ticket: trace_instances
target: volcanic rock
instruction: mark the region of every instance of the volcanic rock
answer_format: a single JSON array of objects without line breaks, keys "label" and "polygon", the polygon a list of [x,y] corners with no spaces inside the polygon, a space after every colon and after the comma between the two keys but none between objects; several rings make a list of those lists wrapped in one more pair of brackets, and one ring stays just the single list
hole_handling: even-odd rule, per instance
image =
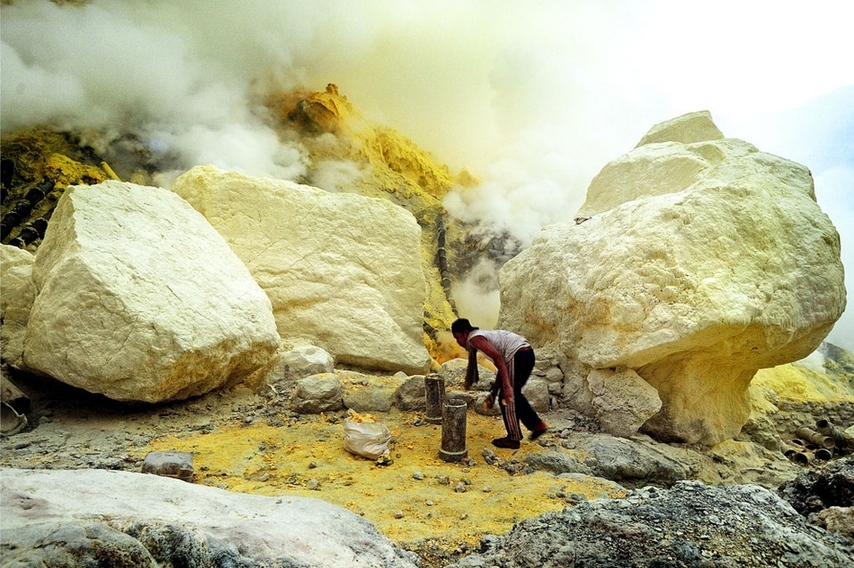
[{"label": "volcanic rock", "polygon": [[592,395],[591,405],[604,431],[616,436],[629,437],[635,434],[644,422],[660,410],[662,403],[655,389],[630,369],[625,369],[618,372],[607,369],[596,369],[591,371],[586,380]]},{"label": "volcanic rock", "polygon": [[[758,369],[799,360],[817,348],[844,311],[846,301],[838,232],[816,203],[812,176],[806,167],[760,151],[744,141],[715,137],[704,141],[647,143],[606,165],[589,186],[588,197],[575,222],[555,224],[543,230],[531,247],[506,264],[501,271],[501,309],[498,326],[521,333],[537,346],[547,346],[582,366],[581,377],[592,369],[630,368],[657,389],[663,407],[642,428],[659,439],[712,445],[737,435],[750,414],[748,384]],[[690,115],[683,126],[705,123]],[[680,130],[676,124],[661,131]]]},{"label": "volcanic rock", "polygon": [[621,500],[598,500],[583,502],[575,507],[520,522],[505,536],[484,538],[480,552],[464,558],[448,568],[479,568],[491,566],[513,566],[521,568],[548,566],[607,566],[617,568],[643,566],[741,566],[745,567],[794,566],[833,567],[851,565],[854,559],[851,542],[809,524],[784,501],[768,490],[754,485],[744,485],[716,488],[693,481],[682,481],[669,490],[647,487]]},{"label": "volcanic rock", "polygon": [[781,485],[778,490],[779,495],[790,503],[797,511],[805,516],[809,516],[831,507],[837,507],[850,508],[854,507],[854,456],[847,456],[829,462],[822,467],[803,471],[798,477]]},{"label": "volcanic rock", "polygon": [[247,269],[205,219],[180,197],[164,189],[110,181],[94,186],[72,186],[61,197],[34,263],[32,273],[37,291],[24,337],[24,364],[29,368],[69,384],[116,400],[154,402],[187,398],[240,381],[269,361],[280,344],[269,300],[252,278]]},{"label": "volcanic rock", "polygon": [[297,386],[291,397],[291,406],[297,413],[317,413],[341,410],[344,406],[342,396],[343,389],[340,379],[333,373],[323,373],[306,377],[297,381]]},{"label": "volcanic rock", "polygon": [[426,409],[426,398],[425,375],[415,375],[405,379],[395,392],[394,406],[401,410],[407,411],[418,410],[422,411]]},{"label": "volcanic rock", "polygon": [[32,279],[32,268],[36,258],[29,252],[14,246],[0,245],[0,273],[2,273],[2,294],[0,294],[0,352],[3,360],[13,367],[21,369],[23,365],[23,351],[25,331],[31,308],[35,298],[35,286]]},{"label": "volcanic rock", "polygon": [[145,566],[333,566],[411,568],[418,566],[416,555],[402,550],[378,533],[374,525],[346,509],[315,499],[300,497],[272,497],[234,493],[156,475],[102,470],[30,470],[2,469],[2,510],[0,546],[4,564],[59,566],[107,565],[119,568]]},{"label": "volcanic rock", "polygon": [[302,345],[289,350],[282,355],[282,359],[285,377],[291,380],[295,380],[299,378],[322,373],[330,373],[334,371],[334,366],[335,362],[334,357],[323,349],[312,345]]},{"label": "volcanic rock", "polygon": [[177,179],[171,188],[198,209],[229,243],[271,299],[278,329],[284,341],[309,342],[330,352],[338,363],[379,370],[422,372],[429,368],[430,357],[423,343],[422,320],[425,297],[425,282],[421,266],[420,229],[411,213],[385,200],[344,193],[337,194],[283,180],[255,178],[209,166],[194,168]]}]

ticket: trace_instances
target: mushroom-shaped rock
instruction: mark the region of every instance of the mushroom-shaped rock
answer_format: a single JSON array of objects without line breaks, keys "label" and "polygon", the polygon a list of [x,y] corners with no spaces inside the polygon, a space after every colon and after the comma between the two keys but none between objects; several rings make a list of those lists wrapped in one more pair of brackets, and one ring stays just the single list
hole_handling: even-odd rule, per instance
[{"label": "mushroom-shaped rock", "polygon": [[156,402],[197,396],[218,387],[238,382],[271,360],[279,344],[270,301],[220,235],[190,205],[169,190],[111,181],[94,186],[75,186],[68,189],[58,203],[31,272],[37,291],[24,338],[24,362],[27,367],[72,385],[118,400]]},{"label": "mushroom-shaped rock", "polygon": [[714,444],[737,434],[749,416],[748,384],[757,370],[801,359],[817,348],[844,310],[846,302],[838,232],[816,203],[811,173],[804,166],[760,151],[744,141],[713,137],[688,143],[662,141],[644,144],[605,166],[589,186],[587,201],[574,222],[553,225],[543,230],[532,246],[501,269],[501,311],[498,326],[522,333],[537,345],[549,345],[591,369],[630,368],[655,387],[663,403],[662,409],[645,423],[643,430],[662,439]]}]

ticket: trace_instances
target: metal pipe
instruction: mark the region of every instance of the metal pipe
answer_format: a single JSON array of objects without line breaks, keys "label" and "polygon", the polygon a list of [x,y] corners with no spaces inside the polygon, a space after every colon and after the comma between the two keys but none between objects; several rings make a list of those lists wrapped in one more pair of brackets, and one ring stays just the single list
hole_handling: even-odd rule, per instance
[{"label": "metal pipe", "polygon": [[442,443],[439,455],[445,462],[458,462],[467,457],[466,440],[466,421],[468,404],[464,400],[454,399],[444,404],[443,409],[442,432]]},{"label": "metal pipe", "polygon": [[816,424],[819,432],[824,435],[829,436],[840,446],[847,448],[854,447],[854,441],[842,430],[838,428],[825,419],[819,419]]},{"label": "metal pipe", "polygon": [[828,449],[821,448],[821,449],[816,450],[814,454],[816,459],[823,460],[830,460],[833,455],[832,451]]},{"label": "metal pipe", "polygon": [[800,438],[813,443],[820,447],[828,448],[832,448],[835,446],[835,442],[832,437],[823,435],[810,429],[810,428],[803,427],[796,430],[796,435]]},{"label": "metal pipe", "polygon": [[122,181],[119,177],[106,161],[101,161],[101,167],[111,180]]},{"label": "metal pipe", "polygon": [[810,454],[802,452],[795,452],[789,456],[790,460],[796,463],[803,465],[809,465],[812,460]]},{"label": "metal pipe", "polygon": [[445,397],[445,392],[444,379],[435,374],[430,374],[425,377],[426,405],[426,419],[428,423],[438,424],[442,422],[443,405]]}]

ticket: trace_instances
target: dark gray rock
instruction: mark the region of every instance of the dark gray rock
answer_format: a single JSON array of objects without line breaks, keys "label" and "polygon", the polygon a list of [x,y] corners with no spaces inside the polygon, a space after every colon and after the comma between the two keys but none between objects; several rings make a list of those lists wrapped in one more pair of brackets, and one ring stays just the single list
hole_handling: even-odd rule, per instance
[{"label": "dark gray rock", "polygon": [[788,502],[801,514],[807,516],[829,507],[854,507],[854,455],[830,461],[822,468],[806,470],[793,480],[782,484],[778,490],[779,495]]},{"label": "dark gray rock", "polygon": [[533,469],[550,471],[556,474],[572,473],[591,474],[593,470],[582,462],[566,453],[557,451],[548,451],[540,453],[530,453],[524,459]]},{"label": "dark gray rock", "polygon": [[154,451],[148,453],[145,458],[141,470],[142,473],[152,474],[179,479],[184,481],[191,482],[194,476],[194,471],[192,454],[188,452],[170,451]]},{"label": "dark gray rock", "polygon": [[76,523],[70,522],[53,522],[1,531],[0,536],[0,554],[4,566],[109,566],[113,568],[128,568],[155,567],[159,565],[146,548],[136,539],[105,524],[93,521]]},{"label": "dark gray rock", "polygon": [[851,542],[810,524],[776,494],[758,486],[746,485],[716,488],[688,481],[678,483],[671,489],[644,488],[621,500],[595,500],[519,523],[505,536],[484,538],[481,550],[453,564],[450,568],[484,568],[496,566],[514,568],[601,567],[619,568],[662,567],[729,567],[764,568],[768,566],[828,567],[850,566],[854,560],[854,549]]},{"label": "dark gray rock", "polygon": [[589,456],[585,461],[591,474],[618,482],[628,487],[634,487],[651,484],[669,487],[679,480],[690,479],[693,475],[693,468],[687,463],[666,454],[661,444],[647,443],[633,439],[616,438],[608,435],[594,435],[579,442],[578,448],[585,451]]}]

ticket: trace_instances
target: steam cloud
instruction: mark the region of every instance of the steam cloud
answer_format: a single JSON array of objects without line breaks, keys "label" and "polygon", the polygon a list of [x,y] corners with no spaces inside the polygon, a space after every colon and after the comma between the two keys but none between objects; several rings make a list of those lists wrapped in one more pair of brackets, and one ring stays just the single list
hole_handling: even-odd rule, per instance
[{"label": "steam cloud", "polygon": [[[854,208],[852,204],[854,72],[849,60],[854,41],[848,29],[854,10],[846,0],[813,3],[808,9],[799,3],[721,1],[701,7],[676,0],[641,2],[458,0],[349,2],[345,0],[221,0],[200,6],[194,0],[94,0],[81,4],[20,0],[2,5],[2,80],[0,84],[0,123],[4,132],[41,123],[91,133],[93,146],[129,138],[174,167],[174,174],[204,162],[252,174],[294,179],[305,173],[308,157],[298,142],[282,143],[266,124],[255,101],[273,88],[306,87],[320,91],[331,81],[370,119],[396,128],[455,169],[467,167],[483,180],[479,189],[450,195],[446,205],[456,215],[509,230],[526,245],[545,224],[571,219],[582,202],[590,179],[608,161],[631,149],[652,124],[692,111],[708,109],[724,133],[809,166],[815,176],[818,201],[840,231],[850,291],[854,264]],[[829,341],[854,350],[854,313],[849,309],[830,335]],[[342,176],[359,175],[351,165],[325,164],[319,182],[336,191]],[[495,303],[494,297],[467,301],[472,312]],[[478,313],[480,326],[490,326],[490,315]],[[170,172],[157,181],[168,187]]]}]

